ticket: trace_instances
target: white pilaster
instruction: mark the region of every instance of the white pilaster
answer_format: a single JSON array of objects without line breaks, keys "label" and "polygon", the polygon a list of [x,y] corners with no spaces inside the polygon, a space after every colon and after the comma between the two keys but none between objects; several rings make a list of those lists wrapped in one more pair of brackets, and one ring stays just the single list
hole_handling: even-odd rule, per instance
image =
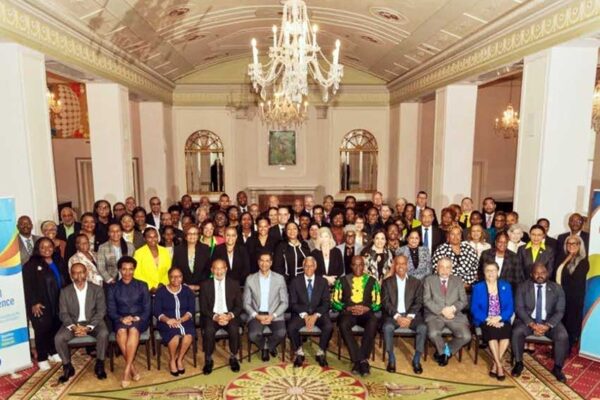
[{"label": "white pilaster", "polygon": [[598,56],[597,42],[588,43],[580,42],[548,49],[525,58],[521,103],[521,122],[518,141],[514,204],[523,223],[531,224],[541,217],[548,218],[551,222],[550,235],[566,231],[568,214],[576,211],[587,213],[589,199],[591,164],[589,158],[593,158],[594,136],[591,126],[592,101]]},{"label": "white pilaster", "polygon": [[137,200],[142,204],[146,204],[152,196],[157,196],[166,201],[168,196],[167,163],[166,124],[167,120],[166,116],[167,110],[162,102],[143,102],[139,104],[140,114],[141,139],[142,155],[142,162],[144,174],[144,187],[143,194],[144,198]]},{"label": "white pilaster", "polygon": [[112,203],[120,201],[133,194],[132,146],[131,142],[128,89],[120,85],[109,83],[91,83],[86,86],[89,113],[90,137],[94,186],[94,194],[96,199],[105,199]]},{"label": "white pilaster", "polygon": [[433,162],[432,191],[432,206],[438,210],[452,203],[459,203],[464,196],[470,196],[471,190],[473,155],[477,91],[477,85],[450,85],[436,91]]},{"label": "white pilaster", "polygon": [[417,178],[419,175],[419,163],[418,156],[420,125],[422,107],[420,103],[401,103],[400,108],[399,133],[399,149],[398,153],[392,156],[398,159],[398,167],[396,176],[398,180],[398,197],[403,197],[411,200],[415,198],[418,191],[417,184]]},{"label": "white pilaster", "polygon": [[8,196],[15,197],[17,215],[29,215],[34,223],[34,231],[39,233],[39,223],[44,220],[57,218],[57,201],[47,97],[45,62],[43,54],[19,45],[10,43],[0,43],[0,85],[3,89],[0,99],[0,118],[2,125],[0,132],[0,171],[0,196]]}]

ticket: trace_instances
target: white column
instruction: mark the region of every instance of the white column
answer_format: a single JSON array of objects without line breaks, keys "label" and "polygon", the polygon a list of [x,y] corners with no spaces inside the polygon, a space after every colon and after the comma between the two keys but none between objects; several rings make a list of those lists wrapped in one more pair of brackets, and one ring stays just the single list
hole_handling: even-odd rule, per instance
[{"label": "white column", "polygon": [[567,230],[567,219],[569,214],[576,211],[586,214],[588,209],[591,167],[594,151],[594,135],[591,126],[592,101],[598,56],[597,42],[588,43],[581,42],[548,49],[525,58],[521,99],[521,115],[517,154],[514,207],[519,213],[521,222],[530,225],[543,216],[551,221],[550,235]]},{"label": "white column", "polygon": [[417,178],[419,175],[419,162],[418,158],[419,138],[422,107],[420,103],[401,103],[400,108],[399,133],[399,152],[391,157],[397,157],[398,161],[397,177],[398,181],[398,197],[404,197],[413,201],[416,197],[418,191],[417,186]]},{"label": "white column", "polygon": [[17,215],[29,215],[34,223],[34,231],[39,232],[39,223],[44,220],[57,218],[57,201],[47,97],[45,62],[44,55],[22,46],[10,43],[0,43],[0,85],[3,89],[0,98],[0,118],[2,125],[0,132],[0,196],[15,197]]},{"label": "white column", "polygon": [[471,190],[473,155],[477,91],[477,85],[452,85],[436,90],[432,186],[431,201],[432,206],[439,211],[448,204],[459,203],[463,197],[470,196]]},{"label": "white column", "polygon": [[167,149],[166,136],[168,118],[166,118],[167,109],[162,102],[142,102],[139,104],[140,114],[142,161],[144,177],[143,199],[137,199],[142,204],[146,204],[152,196],[158,196],[166,203],[168,195],[167,164]]},{"label": "white column", "polygon": [[90,138],[94,187],[94,194],[96,199],[105,199],[112,203],[119,201],[124,201],[126,197],[133,195],[133,175],[128,90],[121,85],[109,83],[94,83],[86,85],[89,114]]}]

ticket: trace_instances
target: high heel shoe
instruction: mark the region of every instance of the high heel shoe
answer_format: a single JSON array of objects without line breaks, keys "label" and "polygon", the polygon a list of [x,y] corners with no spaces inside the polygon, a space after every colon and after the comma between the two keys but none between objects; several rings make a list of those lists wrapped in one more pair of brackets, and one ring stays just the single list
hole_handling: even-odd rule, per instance
[{"label": "high heel shoe", "polygon": [[176,372],[170,371],[170,374],[175,377],[179,376],[180,372],[179,374],[179,371],[174,371]]},{"label": "high heel shoe", "polygon": [[140,373],[136,373],[138,374],[135,374],[132,378],[133,381],[137,382],[141,380],[141,376]]},{"label": "high heel shoe", "polygon": [[124,389],[129,387],[131,383],[131,381],[124,380],[122,381],[121,382],[121,387]]}]

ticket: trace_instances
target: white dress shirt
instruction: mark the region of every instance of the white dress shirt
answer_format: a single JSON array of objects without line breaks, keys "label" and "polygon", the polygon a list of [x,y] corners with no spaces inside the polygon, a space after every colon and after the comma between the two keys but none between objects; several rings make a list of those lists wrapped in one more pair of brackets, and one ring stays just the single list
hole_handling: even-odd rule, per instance
[{"label": "white dress shirt", "polygon": [[85,321],[87,321],[85,313],[85,307],[87,290],[88,286],[86,281],[83,288],[83,289],[80,290],[75,284],[74,286],[79,306],[79,311],[78,322]]}]

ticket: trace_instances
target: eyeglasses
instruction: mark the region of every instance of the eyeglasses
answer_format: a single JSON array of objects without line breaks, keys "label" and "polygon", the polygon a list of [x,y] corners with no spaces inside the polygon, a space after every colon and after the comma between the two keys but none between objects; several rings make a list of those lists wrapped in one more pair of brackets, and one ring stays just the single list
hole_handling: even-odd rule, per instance
[{"label": "eyeglasses", "polygon": [[578,246],[581,244],[578,242],[567,242],[567,245],[573,245]]}]

